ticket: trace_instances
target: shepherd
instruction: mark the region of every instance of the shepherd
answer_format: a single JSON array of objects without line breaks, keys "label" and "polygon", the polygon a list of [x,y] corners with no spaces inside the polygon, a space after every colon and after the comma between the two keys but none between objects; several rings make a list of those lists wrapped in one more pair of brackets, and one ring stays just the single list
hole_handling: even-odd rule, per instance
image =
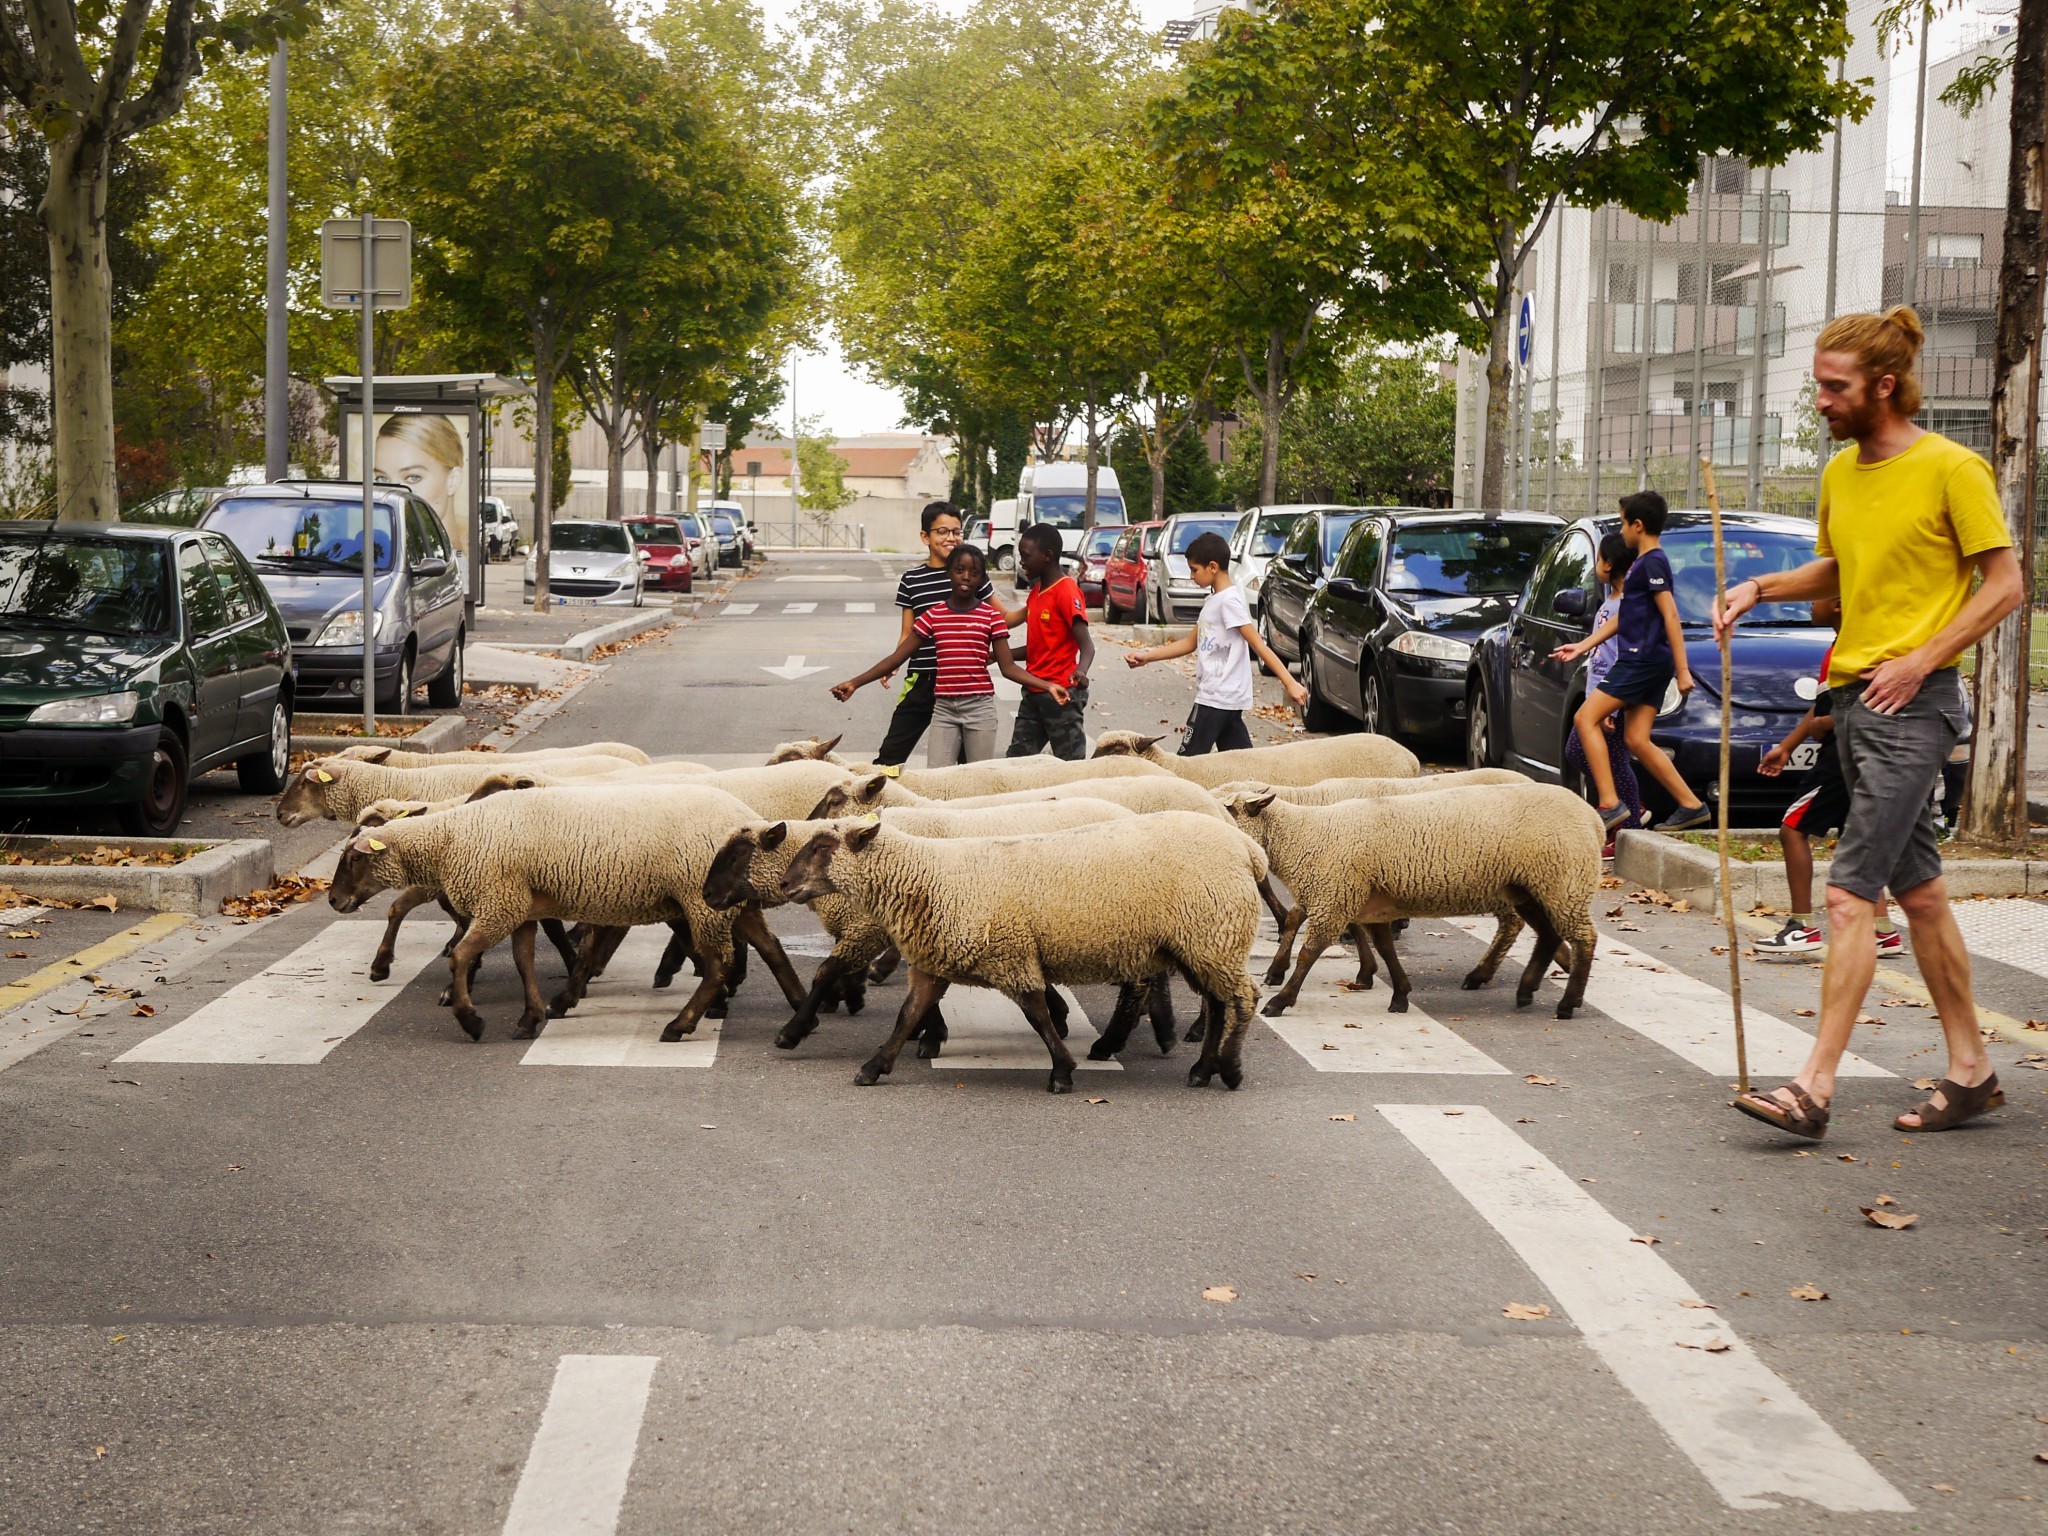
[{"label": "shepherd", "polygon": [[1911,307],[1885,313],[1841,315],[1820,331],[1813,366],[1818,406],[1833,439],[1858,444],[1826,464],[1819,497],[1816,559],[1794,570],[1734,582],[1714,605],[1717,638],[1757,604],[1840,597],[1842,618],[1827,681],[1835,700],[1836,738],[1851,804],[1827,879],[1828,940],[1817,1039],[1808,1060],[1791,1082],[1770,1092],[1745,1092],[1733,1102],[1742,1112],[1806,1140],[1825,1135],[1837,1071],[1875,972],[1877,904],[1888,885],[1910,925],[1919,970],[1938,1013],[1948,1053],[1947,1074],[1924,1101],[1894,1118],[1900,1132],[1947,1131],[2005,1102],[1981,1039],[1966,949],[1949,905],[1934,822],[1933,797],[1967,718],[1957,659],[2023,601],[2023,582],[1989,466],[1978,454],[1913,422],[1922,397],[1915,371],[1924,331]]}]

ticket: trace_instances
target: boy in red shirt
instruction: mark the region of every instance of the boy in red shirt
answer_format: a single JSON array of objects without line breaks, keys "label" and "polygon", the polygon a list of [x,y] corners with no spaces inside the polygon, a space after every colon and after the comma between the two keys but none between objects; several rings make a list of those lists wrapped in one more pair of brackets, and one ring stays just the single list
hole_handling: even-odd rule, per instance
[{"label": "boy in red shirt", "polygon": [[1019,565],[1033,585],[1026,606],[1026,668],[1032,675],[1059,685],[1067,692],[1064,701],[1047,691],[1026,686],[1019,704],[1007,757],[1037,755],[1049,744],[1056,758],[1078,761],[1087,755],[1083,717],[1094,650],[1083,597],[1075,581],[1061,570],[1062,543],[1058,531],[1047,524],[1035,524],[1023,530],[1019,540]]}]

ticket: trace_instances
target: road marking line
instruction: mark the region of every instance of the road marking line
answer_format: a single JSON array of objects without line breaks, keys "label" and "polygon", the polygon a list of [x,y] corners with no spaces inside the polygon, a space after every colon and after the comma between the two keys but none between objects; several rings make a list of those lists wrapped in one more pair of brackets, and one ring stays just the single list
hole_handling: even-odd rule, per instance
[{"label": "road marking line", "polygon": [[1972,955],[1992,960],[2043,977],[2048,977],[2048,905],[2029,900],[1953,901],[1949,907]]},{"label": "road marking line", "polygon": [[751,614],[757,611],[759,604],[749,602],[747,603],[733,603],[726,605],[723,611],[727,616]]},{"label": "road marking line", "polygon": [[806,614],[813,613],[817,606],[815,602],[794,602],[785,604],[783,610],[784,614]]},{"label": "road marking line", "polygon": [[[962,985],[949,991],[940,1002],[950,1033],[940,1056],[929,1061],[932,1067],[943,1070],[1047,1070],[1050,1062],[1046,1047],[1019,1008],[1001,993]],[[1079,1069],[1122,1071],[1121,1063],[1114,1061],[1088,1061],[1085,1054],[1099,1036],[1079,1001],[1068,988],[1060,987],[1058,991],[1069,1004],[1067,1045]]]},{"label": "road marking line", "polygon": [[665,1045],[658,1039],[665,1025],[681,1010],[694,982],[686,967],[670,991],[651,991],[650,982],[672,931],[663,924],[633,928],[575,1011],[566,1017],[550,1020],[520,1060],[523,1066],[710,1068],[715,1063],[722,1021],[706,1018],[683,1040]]},{"label": "road marking line", "polygon": [[[1453,1075],[1506,1075],[1510,1070],[1412,1004],[1406,1014],[1393,1014],[1385,1007],[1390,998],[1383,970],[1371,992],[1357,993],[1342,990],[1340,983],[1355,976],[1356,963],[1350,950],[1338,948],[1325,953],[1313,967],[1296,1005],[1281,1017],[1259,1019],[1318,1071],[1349,1073],[1427,1073]],[[1253,974],[1261,973],[1274,952],[1273,944],[1261,942],[1252,950]]]},{"label": "road marking line", "polygon": [[[184,913],[155,913],[137,925],[39,969],[0,988],[0,1070],[4,1070],[71,1033],[83,1021],[75,1016],[63,1019],[12,1017],[16,1010],[36,998],[59,987],[81,980],[88,974],[186,926],[193,919]],[[46,909],[16,909],[6,921],[19,923],[30,919],[22,913]]]},{"label": "road marking line", "polygon": [[504,1536],[611,1536],[616,1531],[659,1356],[562,1356],[503,1529]]},{"label": "road marking line", "polygon": [[[1586,1004],[1716,1077],[1733,1078],[1736,1072],[1731,998],[1725,992],[1627,944],[1602,929],[1585,998]],[[1745,1002],[1744,1015],[1749,1064],[1753,1078],[1789,1078],[1804,1066],[1814,1043],[1811,1035]],[[1526,929],[1502,964],[1493,985],[1511,987],[1534,942]],[[1841,1077],[1893,1078],[1895,1074],[1852,1053],[1845,1053],[1836,1071]],[[1490,942],[1495,927],[1491,918],[1444,919],[1474,937]],[[1553,975],[1538,994],[1539,1006],[1558,983]]]},{"label": "road marking line", "polygon": [[1588,1343],[1731,1508],[1780,1509],[1770,1495],[1800,1499],[1834,1511],[1912,1511],[1907,1500],[1713,1312],[1680,1305],[1697,1294],[1683,1278],[1581,1187],[1483,1106],[1381,1104],[1376,1107],[1489,1223],[1557,1300]]},{"label": "road marking line", "polygon": [[37,905],[30,905],[0,910],[0,925],[19,925],[47,915],[51,909]]},{"label": "road marking line", "polygon": [[849,614],[871,614],[876,611],[875,604],[871,602],[849,602],[845,604],[845,611]]},{"label": "road marking line", "polygon": [[389,979],[372,984],[366,974],[384,927],[383,921],[346,920],[329,923],[315,938],[201,1007],[191,1016],[129,1049],[117,1061],[224,1064],[315,1064],[368,1023],[438,956],[448,936],[448,924],[422,914],[407,922],[400,931]]}]

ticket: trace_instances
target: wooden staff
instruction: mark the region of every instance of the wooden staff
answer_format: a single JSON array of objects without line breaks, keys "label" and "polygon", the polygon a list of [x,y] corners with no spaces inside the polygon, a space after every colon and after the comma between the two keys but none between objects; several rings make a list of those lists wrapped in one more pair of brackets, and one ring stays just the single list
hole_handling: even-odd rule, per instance
[{"label": "wooden staff", "polygon": [[[1732,627],[1717,637],[1721,673],[1717,821],[1719,864],[1719,898],[1726,932],[1738,1074],[1738,1092],[1747,1093],[1750,1087],[1743,1016],[1741,964],[1736,917],[1732,903],[1729,837],[1733,668]],[[1712,460],[1704,455],[1701,460],[1706,498],[1711,513],[1716,593],[1726,593],[1726,560],[1722,518]]]}]

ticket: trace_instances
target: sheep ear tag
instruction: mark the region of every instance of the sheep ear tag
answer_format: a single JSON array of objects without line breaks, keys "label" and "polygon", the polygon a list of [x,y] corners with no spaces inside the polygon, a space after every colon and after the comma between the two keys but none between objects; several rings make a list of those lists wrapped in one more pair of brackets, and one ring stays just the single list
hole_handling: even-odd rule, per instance
[{"label": "sheep ear tag", "polygon": [[856,819],[856,825],[870,827],[879,825],[879,814],[874,812],[868,812]]},{"label": "sheep ear tag", "polygon": [[322,769],[314,769],[312,775],[315,781],[323,784],[333,782],[333,777],[329,771]]},{"label": "sheep ear tag", "polygon": [[372,837],[366,839],[367,845],[370,850],[374,852],[379,852],[386,851],[387,845],[383,842]]},{"label": "sheep ear tag", "polygon": [[883,775],[889,778],[899,778],[902,770],[900,765],[886,765],[879,770]]}]

